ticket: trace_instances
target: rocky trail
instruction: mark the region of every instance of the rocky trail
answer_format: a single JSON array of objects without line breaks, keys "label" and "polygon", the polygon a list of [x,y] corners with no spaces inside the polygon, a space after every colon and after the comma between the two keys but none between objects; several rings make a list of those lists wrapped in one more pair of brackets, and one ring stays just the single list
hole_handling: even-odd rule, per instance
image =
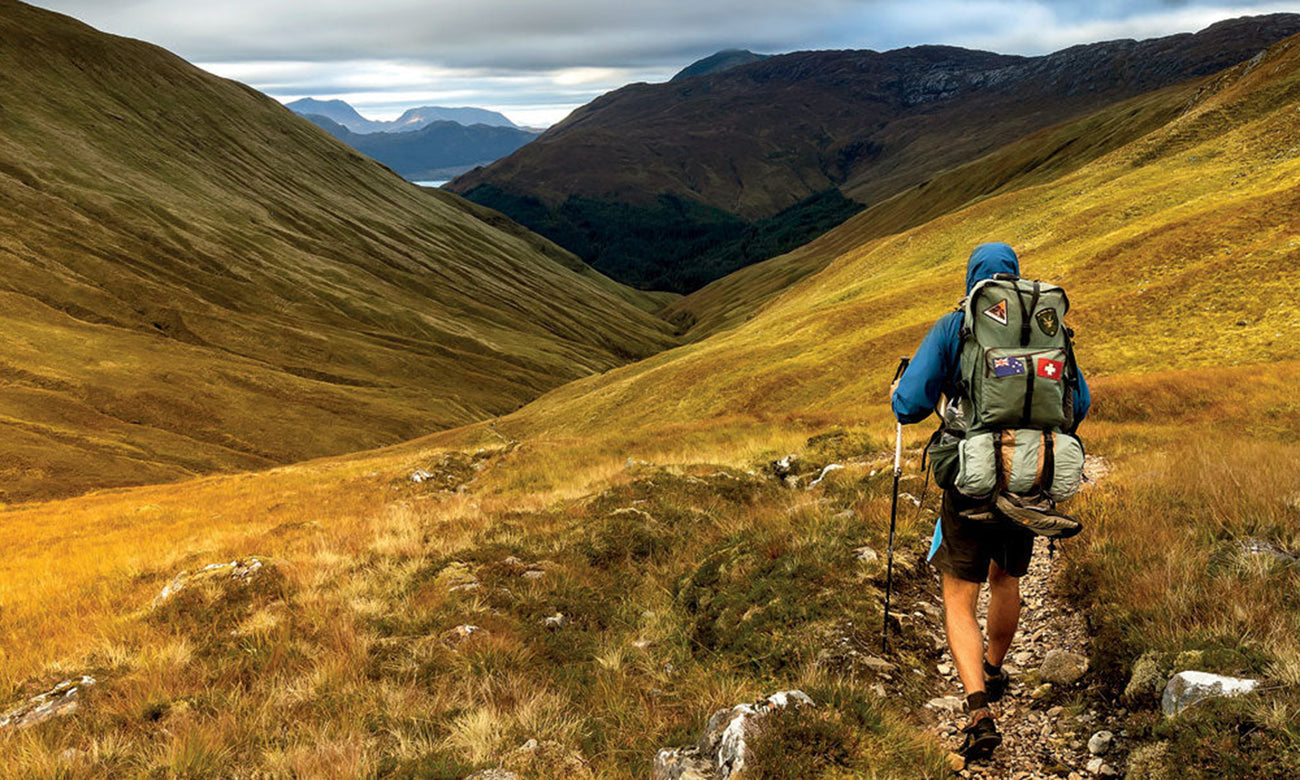
[{"label": "rocky trail", "polygon": [[[1124,738],[1108,729],[1108,716],[1089,705],[1087,661],[1090,640],[1083,617],[1071,603],[1056,595],[1055,580],[1064,564],[1060,550],[1070,542],[1057,543],[1057,555],[1050,557],[1046,540],[1039,538],[1028,574],[1021,581],[1022,614],[1017,638],[1004,665],[1013,681],[1002,701],[994,707],[1004,741],[990,759],[969,764],[958,772],[961,777],[1030,780],[1123,775]],[[960,711],[961,688],[951,656],[945,647],[939,665],[940,676],[947,680],[947,689],[927,707],[946,746],[955,751],[962,742],[965,717]],[[983,628],[989,594],[986,588],[980,596],[980,623]]]}]

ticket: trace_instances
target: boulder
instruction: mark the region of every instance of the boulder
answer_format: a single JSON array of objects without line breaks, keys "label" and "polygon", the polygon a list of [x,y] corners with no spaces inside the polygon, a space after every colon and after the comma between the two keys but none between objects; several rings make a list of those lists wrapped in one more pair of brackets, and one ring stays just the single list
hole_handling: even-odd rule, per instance
[{"label": "boulder", "polygon": [[1047,653],[1039,670],[1040,679],[1046,682],[1061,685],[1070,685],[1078,681],[1088,670],[1088,659],[1080,654],[1058,649],[1053,649]]},{"label": "boulder", "polygon": [[791,690],[776,693],[762,700],[716,711],[710,718],[700,739],[693,746],[660,750],[654,759],[653,780],[727,780],[741,772],[748,757],[747,741],[756,725],[770,713],[791,706],[813,706],[812,700],[801,691]]},{"label": "boulder", "polygon": [[33,697],[26,702],[0,715],[0,729],[11,728],[21,729],[36,725],[57,716],[70,715],[79,709],[82,691],[96,683],[95,679],[88,675],[61,681],[50,690]]},{"label": "boulder", "polygon": [[1254,691],[1259,686],[1259,681],[1253,679],[1237,678],[1196,671],[1183,671],[1174,675],[1166,685],[1162,698],[1162,708],[1166,716],[1173,717],[1188,708],[1208,698],[1226,696],[1237,696]]},{"label": "boulder", "polygon": [[1124,697],[1131,702],[1137,702],[1144,699],[1154,700],[1163,688],[1165,682],[1159,653],[1148,651],[1141,656],[1134,662],[1130,679],[1124,691]]}]

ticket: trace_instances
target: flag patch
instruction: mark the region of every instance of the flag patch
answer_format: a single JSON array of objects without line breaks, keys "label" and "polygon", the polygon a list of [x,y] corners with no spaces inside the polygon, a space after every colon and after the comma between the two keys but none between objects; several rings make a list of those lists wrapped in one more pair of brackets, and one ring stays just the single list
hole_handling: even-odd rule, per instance
[{"label": "flag patch", "polygon": [[993,370],[996,378],[1001,378],[1024,375],[1026,372],[1026,367],[1024,359],[1015,357],[1006,357],[993,359]]},{"label": "flag patch", "polygon": [[1049,379],[1060,380],[1063,369],[1063,362],[1054,360],[1047,358],[1037,358],[1037,375]]},{"label": "flag patch", "polygon": [[983,314],[1001,325],[1007,325],[1007,302],[1003,300],[985,310]]}]

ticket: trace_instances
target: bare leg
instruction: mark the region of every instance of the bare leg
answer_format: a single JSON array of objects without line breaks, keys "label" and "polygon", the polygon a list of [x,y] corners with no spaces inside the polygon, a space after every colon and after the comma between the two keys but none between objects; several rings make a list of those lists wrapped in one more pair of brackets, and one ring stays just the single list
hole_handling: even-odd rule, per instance
[{"label": "bare leg", "polygon": [[990,596],[987,621],[988,635],[988,647],[987,656],[989,663],[996,667],[1002,665],[1016,632],[1021,608],[1019,579],[1007,573],[995,562],[991,562],[989,573]]},{"label": "bare leg", "polygon": [[942,586],[945,611],[945,625],[949,644],[958,673],[967,695],[985,690],[982,660],[984,651],[983,638],[976,616],[976,610],[981,583],[965,581],[945,572],[942,576]]}]

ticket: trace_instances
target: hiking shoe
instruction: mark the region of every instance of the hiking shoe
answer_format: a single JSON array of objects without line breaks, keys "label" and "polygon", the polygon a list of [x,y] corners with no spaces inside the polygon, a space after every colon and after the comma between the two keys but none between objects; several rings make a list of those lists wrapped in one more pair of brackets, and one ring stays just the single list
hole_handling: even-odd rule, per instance
[{"label": "hiking shoe", "polygon": [[969,761],[979,760],[989,757],[995,748],[1001,744],[1003,738],[998,732],[992,715],[987,715],[974,721],[963,730],[966,736],[962,746],[957,752]]},{"label": "hiking shoe", "polygon": [[1009,685],[1010,679],[1008,674],[999,667],[995,673],[990,673],[987,661],[985,664],[985,689],[988,702],[993,703],[1000,701],[1003,697]]}]

